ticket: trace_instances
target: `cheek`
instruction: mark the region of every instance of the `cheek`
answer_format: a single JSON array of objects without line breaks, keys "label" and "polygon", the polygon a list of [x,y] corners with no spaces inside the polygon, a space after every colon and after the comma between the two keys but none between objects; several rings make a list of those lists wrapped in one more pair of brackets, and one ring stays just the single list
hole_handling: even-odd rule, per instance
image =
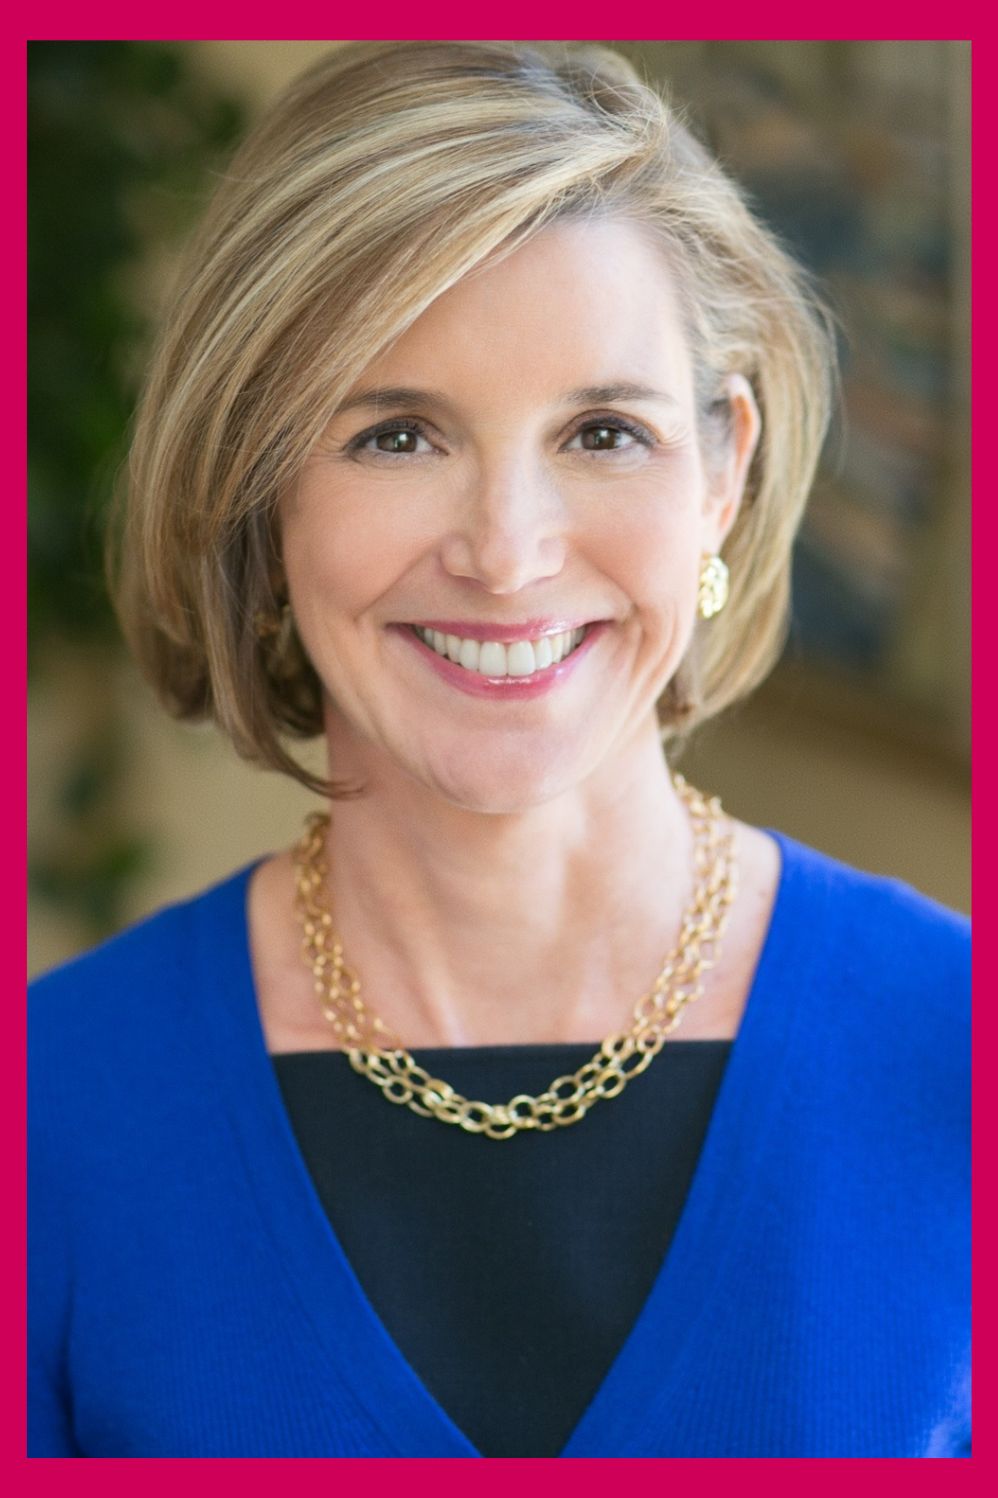
[{"label": "cheek", "polygon": [[672,632],[676,620],[692,615],[696,601],[701,541],[700,509],[683,494],[664,494],[660,490],[633,496],[629,504],[617,506],[594,538],[593,559],[624,593],[650,626],[656,614]]},{"label": "cheek", "polygon": [[404,531],[344,485],[333,486],[305,481],[293,499],[282,508],[282,539],[284,563],[296,616],[302,626],[310,615],[331,628],[338,618],[356,618],[388,589],[404,569],[408,547]]}]

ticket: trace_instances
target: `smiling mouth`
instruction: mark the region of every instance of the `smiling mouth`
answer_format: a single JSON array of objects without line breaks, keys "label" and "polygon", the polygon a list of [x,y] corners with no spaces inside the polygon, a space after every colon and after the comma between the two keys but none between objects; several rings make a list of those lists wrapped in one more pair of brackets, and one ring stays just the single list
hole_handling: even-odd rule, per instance
[{"label": "smiling mouth", "polygon": [[587,625],[566,632],[530,640],[520,640],[507,644],[494,641],[465,638],[418,626],[412,626],[414,632],[421,641],[439,655],[468,671],[492,678],[510,677],[527,678],[564,660],[575,651],[587,635]]}]

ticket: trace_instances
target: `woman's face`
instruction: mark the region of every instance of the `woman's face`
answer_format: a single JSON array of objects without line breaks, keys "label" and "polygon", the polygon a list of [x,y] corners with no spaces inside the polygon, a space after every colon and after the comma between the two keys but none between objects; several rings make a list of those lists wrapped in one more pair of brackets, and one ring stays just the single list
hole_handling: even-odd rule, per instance
[{"label": "woman's face", "polygon": [[682,659],[694,625],[701,558],[718,550],[735,514],[759,422],[748,386],[737,377],[729,381],[734,433],[730,450],[706,461],[698,439],[691,358],[665,258],[631,224],[609,221],[555,224],[504,259],[487,264],[439,297],[392,347],[372,363],[317,445],[297,486],[281,498],[282,543],[291,601],[300,636],[326,688],[332,776],[370,777],[397,768],[454,804],[485,812],[522,811],[579,784],[654,728],[655,703]]}]

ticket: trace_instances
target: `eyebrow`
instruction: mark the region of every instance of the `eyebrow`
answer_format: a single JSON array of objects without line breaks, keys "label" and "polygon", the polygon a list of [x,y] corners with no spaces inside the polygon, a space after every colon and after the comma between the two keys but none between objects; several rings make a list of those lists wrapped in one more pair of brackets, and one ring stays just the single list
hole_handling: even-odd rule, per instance
[{"label": "eyebrow", "polygon": [[564,398],[564,403],[572,405],[596,405],[628,401],[655,401],[675,405],[680,404],[672,394],[630,382],[618,382],[611,384],[598,386],[584,387],[571,392]]},{"label": "eyebrow", "polygon": [[[368,407],[375,409],[422,408],[434,408],[449,411],[453,410],[452,403],[440,392],[412,387],[377,387],[359,391],[344,401],[337,409],[337,415],[357,408]],[[594,406],[626,401],[655,401],[677,406],[679,402],[671,394],[631,382],[616,382],[611,384],[583,387],[567,393],[558,403],[573,406]]]},{"label": "eyebrow", "polygon": [[413,387],[379,387],[359,391],[341,403],[337,408],[336,415],[361,407],[382,408],[391,409],[405,407],[451,409],[451,404],[442,393]]}]

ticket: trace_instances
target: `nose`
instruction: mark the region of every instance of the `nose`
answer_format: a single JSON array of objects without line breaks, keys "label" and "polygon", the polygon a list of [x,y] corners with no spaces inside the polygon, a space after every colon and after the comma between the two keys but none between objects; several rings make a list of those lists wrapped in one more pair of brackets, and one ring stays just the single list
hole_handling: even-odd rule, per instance
[{"label": "nose", "polygon": [[498,596],[515,594],[535,582],[558,575],[564,566],[567,551],[566,519],[560,499],[547,476],[532,464],[481,465],[462,500],[460,519],[441,544],[441,562],[449,575],[476,581],[488,592]]}]

